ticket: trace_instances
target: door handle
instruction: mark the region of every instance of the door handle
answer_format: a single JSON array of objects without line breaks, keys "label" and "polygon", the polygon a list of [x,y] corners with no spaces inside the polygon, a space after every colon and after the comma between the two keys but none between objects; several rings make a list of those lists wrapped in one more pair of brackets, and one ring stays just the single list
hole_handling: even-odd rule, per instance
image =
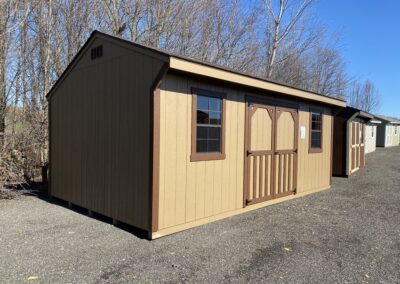
[{"label": "door handle", "polygon": [[246,151],[248,157],[250,155],[253,153],[249,150]]}]

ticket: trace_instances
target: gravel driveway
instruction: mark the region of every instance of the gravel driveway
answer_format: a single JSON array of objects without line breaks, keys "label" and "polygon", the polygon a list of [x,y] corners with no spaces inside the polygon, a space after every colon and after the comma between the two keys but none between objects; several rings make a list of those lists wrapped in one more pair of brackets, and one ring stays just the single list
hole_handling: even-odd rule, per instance
[{"label": "gravel driveway", "polygon": [[142,239],[127,231],[34,196],[23,196],[13,200],[0,200],[0,282],[60,283],[135,282],[240,282],[297,283],[400,283],[400,147],[388,149],[378,149],[376,153],[368,154],[365,170],[348,179],[335,178],[333,189],[216,222],[153,241]]}]

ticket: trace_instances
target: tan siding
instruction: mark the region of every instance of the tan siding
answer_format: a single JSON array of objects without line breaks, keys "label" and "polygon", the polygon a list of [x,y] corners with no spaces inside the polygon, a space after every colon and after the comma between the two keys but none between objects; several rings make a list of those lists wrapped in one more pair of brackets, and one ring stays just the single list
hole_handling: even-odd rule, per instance
[{"label": "tan siding", "polygon": [[[160,173],[159,204],[159,231],[189,223],[197,222],[243,208],[244,141],[245,121],[245,93],[237,89],[211,84],[188,77],[178,75],[168,74],[161,86],[160,101]],[[227,93],[226,113],[225,146],[226,160],[190,162],[191,146],[191,110],[192,104],[191,87],[201,88]],[[308,154],[309,142],[309,135],[302,141],[299,134],[298,175],[298,192],[303,193],[329,187],[330,183],[331,147],[331,118],[330,110],[322,108],[324,112],[323,123],[323,153]],[[309,104],[300,104],[299,117],[299,126],[305,126],[308,134],[309,128]],[[285,123],[286,127],[293,127],[293,121],[290,116],[291,123]],[[268,125],[255,125],[260,131]],[[267,143],[256,137],[257,144]],[[289,181],[285,180],[285,187],[289,188]],[[289,160],[286,156],[286,167],[289,167]],[[292,145],[282,145],[283,148],[290,148]],[[290,120],[283,116],[283,122]]]},{"label": "tan siding", "polygon": [[[243,194],[242,190],[243,182],[243,149],[244,145],[243,126],[237,125],[244,122],[244,102],[235,102],[239,98],[234,91],[227,92],[224,88],[211,87],[189,79],[169,75],[161,87],[161,94],[160,98],[161,114],[160,144],[162,145],[160,152],[160,205],[159,228],[161,229],[200,219],[238,208],[242,203]],[[192,87],[196,87],[225,92],[228,94],[226,113],[227,117],[225,147],[226,153],[229,158],[221,161],[206,161],[190,162],[191,138],[191,111],[192,99],[190,95]]]},{"label": "tan siding", "polygon": [[332,125],[331,123],[332,117],[329,109],[324,109],[323,122],[323,149],[322,153],[308,153],[309,149],[309,130],[310,120],[309,108],[306,104],[302,104],[299,113],[299,130],[302,125],[306,128],[306,136],[304,140],[299,138],[299,144],[298,153],[299,157],[298,168],[298,192],[303,192],[310,191],[330,186],[331,146],[331,141]]},{"label": "tan siding", "polygon": [[110,43],[106,40],[95,38],[92,46],[103,45],[104,57],[90,61],[90,49],[85,53],[65,79],[54,92],[50,98],[51,108],[51,188],[54,196],[143,229],[148,229],[149,224],[150,184],[150,119],[151,115],[150,88],[161,69],[163,62],[159,60]]}]

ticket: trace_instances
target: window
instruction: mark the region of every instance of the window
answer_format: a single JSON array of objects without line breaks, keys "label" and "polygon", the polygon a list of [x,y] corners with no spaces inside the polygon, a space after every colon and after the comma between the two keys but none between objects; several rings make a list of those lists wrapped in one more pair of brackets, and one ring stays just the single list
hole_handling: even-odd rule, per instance
[{"label": "window", "polygon": [[192,148],[191,161],[212,160],[225,159],[224,146],[224,126],[225,118],[224,120],[225,108],[225,94],[192,88],[192,95],[193,102],[192,111]]},{"label": "window", "polygon": [[397,127],[398,126],[394,127],[394,135],[397,136]]},{"label": "window", "polygon": [[375,128],[373,125],[372,127],[371,136],[373,139],[374,135]]},{"label": "window", "polygon": [[322,152],[322,112],[317,110],[310,109],[310,139],[309,152],[314,153]]}]

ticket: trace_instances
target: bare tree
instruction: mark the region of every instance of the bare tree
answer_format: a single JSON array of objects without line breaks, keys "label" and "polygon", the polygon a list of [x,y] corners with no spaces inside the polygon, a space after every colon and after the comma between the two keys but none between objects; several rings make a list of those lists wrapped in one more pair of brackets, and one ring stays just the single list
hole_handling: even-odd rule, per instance
[{"label": "bare tree", "polygon": [[326,95],[338,97],[347,97],[353,105],[369,111],[376,109],[379,104],[379,94],[371,82],[358,83],[354,80],[353,88],[348,87],[351,77],[345,71],[345,64],[339,48],[334,42],[330,42],[324,28],[311,13],[311,8],[315,0],[157,0],[22,0],[16,1],[0,0],[0,182],[7,177],[31,179],[36,169],[47,164],[47,104],[45,96],[93,30],[97,29],[136,42],[256,75],[269,78]]},{"label": "bare tree", "polygon": [[12,28],[14,18],[17,12],[16,5],[11,2],[13,1],[0,0],[0,150],[4,145],[5,126],[6,104],[6,97],[7,87],[6,83],[7,61],[8,50],[10,46],[10,32]]},{"label": "bare tree", "polygon": [[365,80],[367,81],[361,83],[356,81],[350,87],[348,97],[348,101],[349,105],[367,112],[374,112],[378,110],[381,102],[381,96],[378,90],[370,80]]},{"label": "bare tree", "polygon": [[294,29],[297,24],[301,21],[304,14],[314,1],[315,0],[303,0],[299,1],[281,0],[264,0],[265,5],[269,15],[269,24],[267,28],[267,77],[271,78],[274,70],[277,54],[282,43]]}]

